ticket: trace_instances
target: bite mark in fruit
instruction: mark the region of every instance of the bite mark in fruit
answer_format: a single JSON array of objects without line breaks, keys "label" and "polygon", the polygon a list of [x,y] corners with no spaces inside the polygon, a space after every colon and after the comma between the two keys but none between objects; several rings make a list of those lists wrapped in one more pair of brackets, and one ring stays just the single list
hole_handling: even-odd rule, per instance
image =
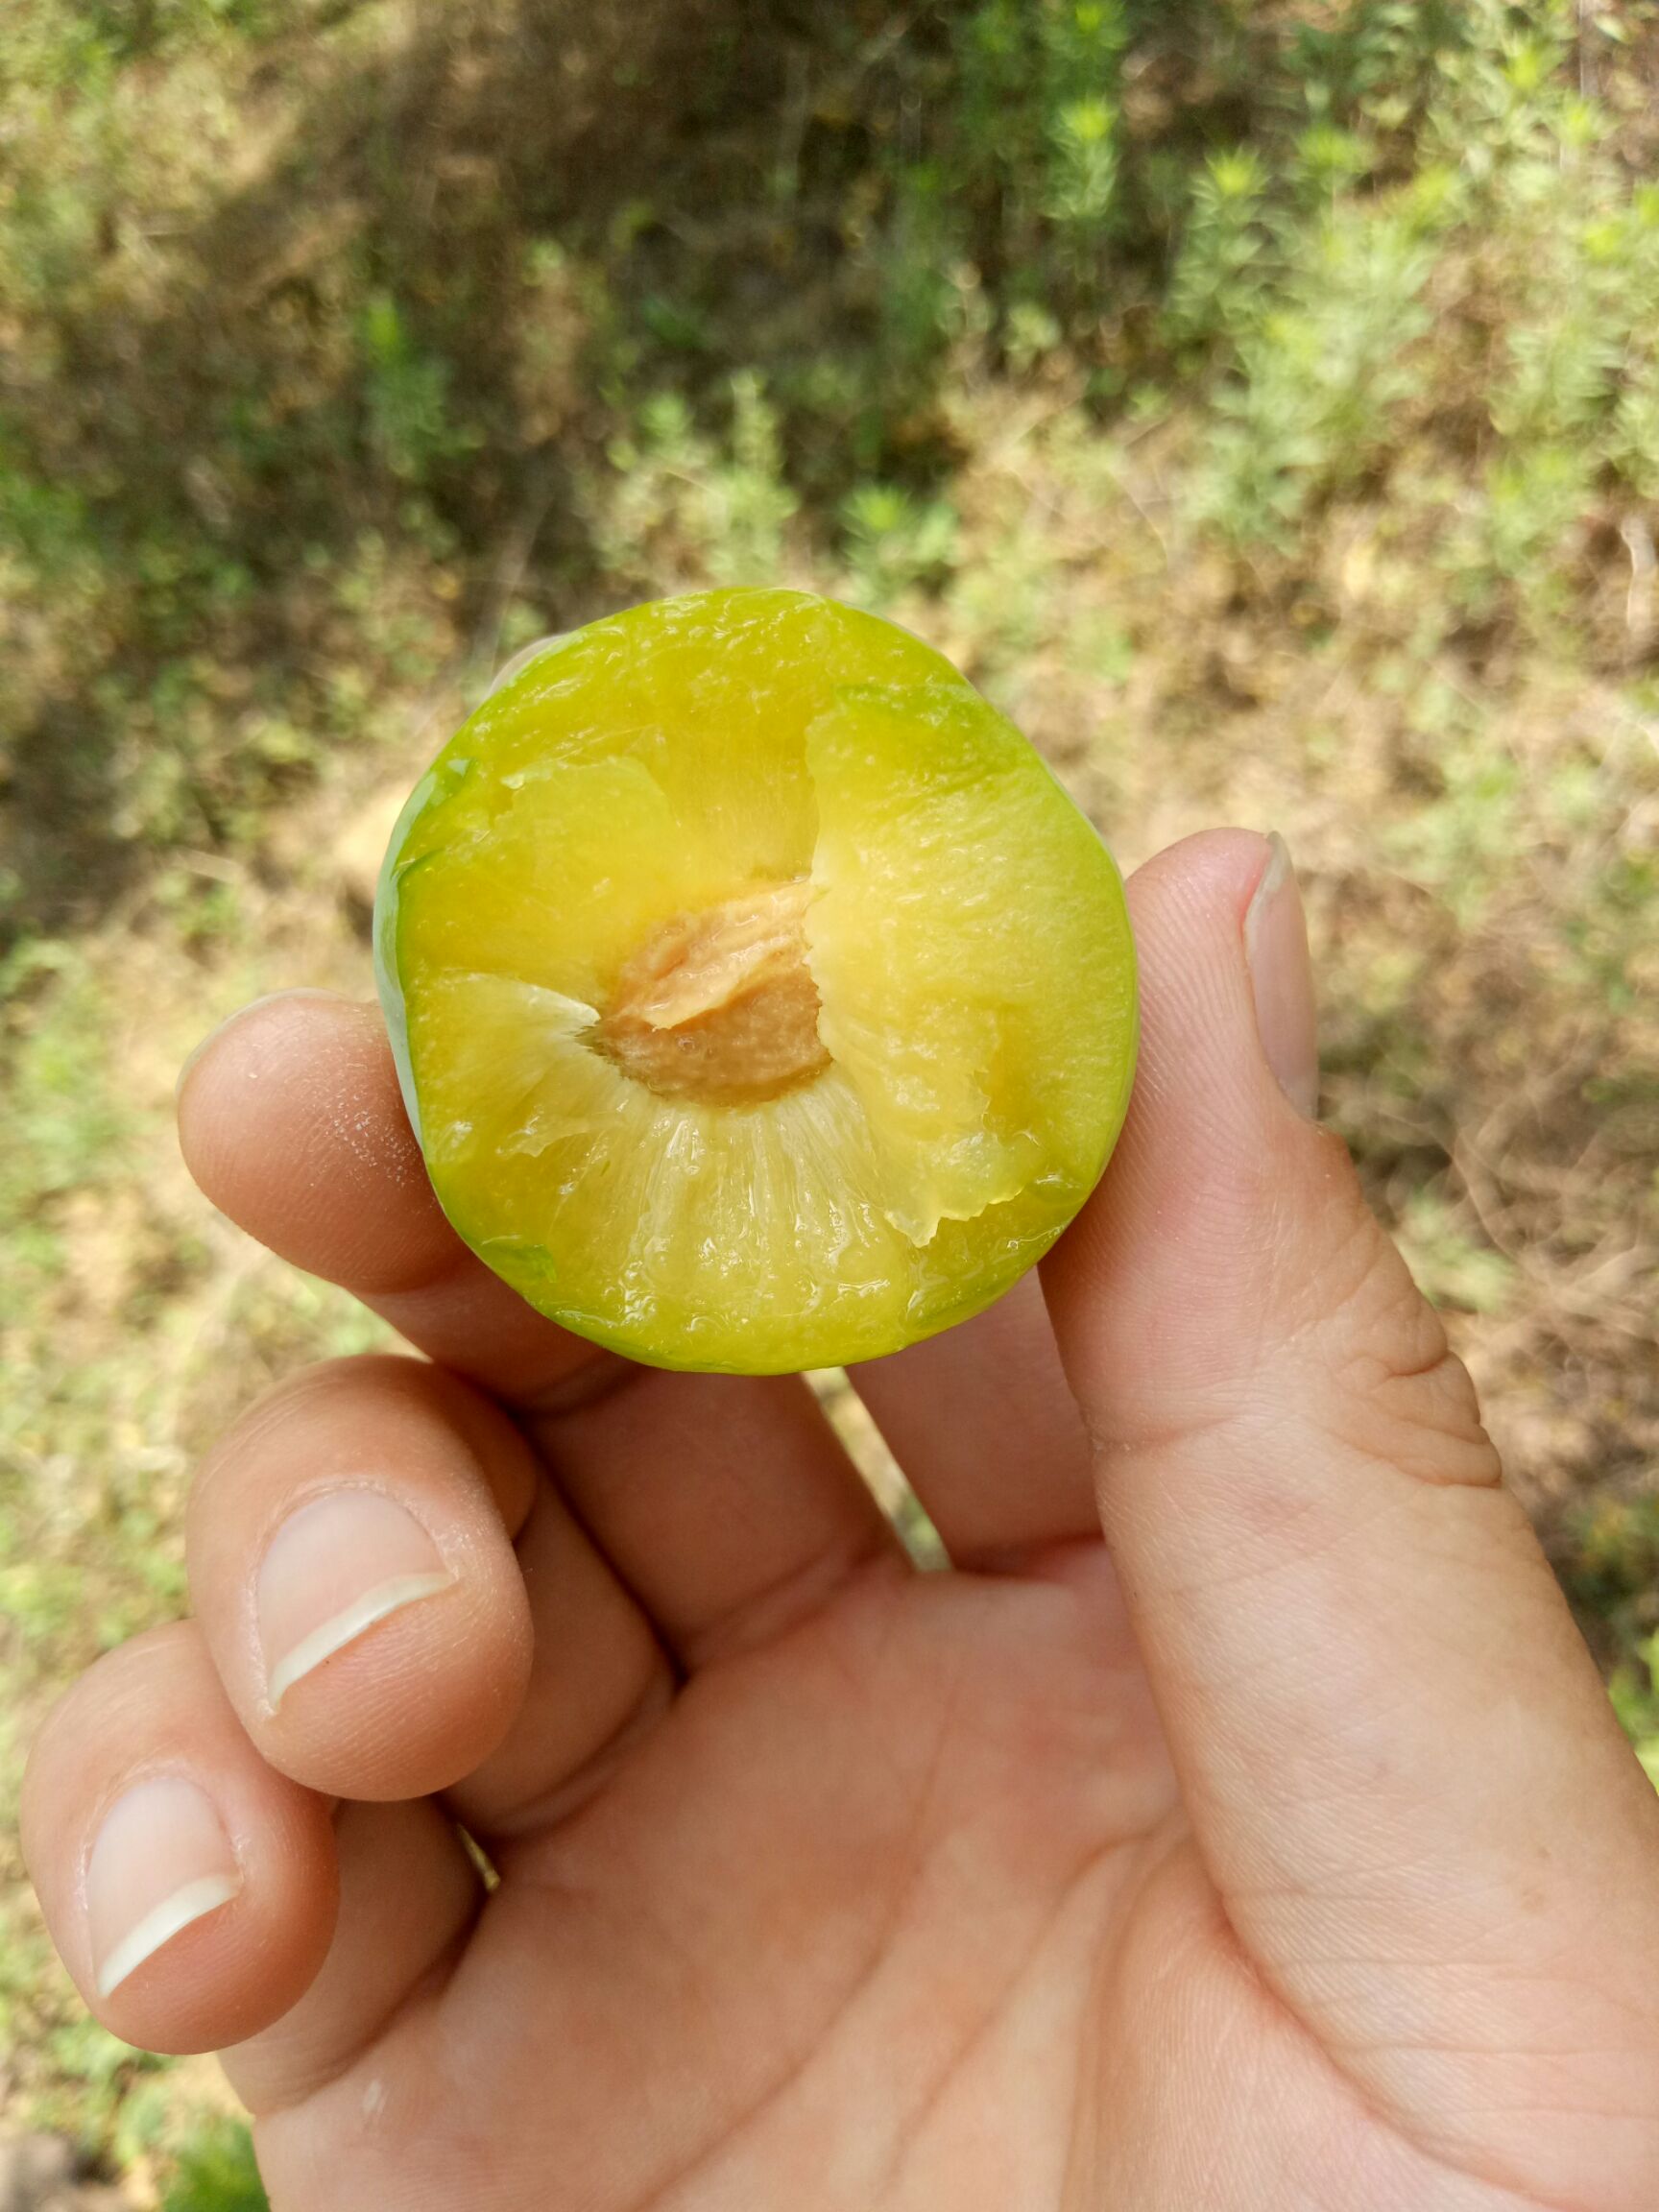
[{"label": "bite mark in fruit", "polygon": [[817,1030],[821,1000],[808,965],[805,920],[812,887],[802,878],[735,897],[701,913],[676,915],[624,965],[595,1042],[630,1075],[660,1096],[735,1106],[774,1098],[819,1074],[830,1062]]}]

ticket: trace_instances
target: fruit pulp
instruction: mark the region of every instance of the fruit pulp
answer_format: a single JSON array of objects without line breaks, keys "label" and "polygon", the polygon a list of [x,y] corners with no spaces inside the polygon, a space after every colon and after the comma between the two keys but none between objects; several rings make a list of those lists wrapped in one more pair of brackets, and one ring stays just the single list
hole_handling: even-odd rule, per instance
[{"label": "fruit pulp", "polygon": [[388,848],[375,906],[375,964],[407,1106],[441,1204],[466,1241],[533,1305],[572,1330],[650,1364],[746,1372],[842,1365],[893,1351],[988,1306],[1050,1245],[1094,1185],[1124,1118],[1138,1041],[1135,957],[1120,879],[1107,850],[1029,744],[943,657],[893,623],[797,590],[730,589],[641,605],[548,643],[476,710],[413,792]]}]

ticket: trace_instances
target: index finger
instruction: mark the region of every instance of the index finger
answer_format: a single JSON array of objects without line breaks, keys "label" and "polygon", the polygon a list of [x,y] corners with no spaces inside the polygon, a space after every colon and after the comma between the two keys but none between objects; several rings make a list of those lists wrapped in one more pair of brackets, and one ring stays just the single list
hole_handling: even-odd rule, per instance
[{"label": "index finger", "polygon": [[350,1291],[428,1356],[528,1412],[558,1410],[629,1370],[627,1361],[538,1314],[467,1248],[441,1212],[403,1106],[379,1008],[318,991],[299,991],[253,1002],[214,1032],[185,1070],[178,1103],[180,1139],[186,1164],[208,1199],[276,1255]]}]

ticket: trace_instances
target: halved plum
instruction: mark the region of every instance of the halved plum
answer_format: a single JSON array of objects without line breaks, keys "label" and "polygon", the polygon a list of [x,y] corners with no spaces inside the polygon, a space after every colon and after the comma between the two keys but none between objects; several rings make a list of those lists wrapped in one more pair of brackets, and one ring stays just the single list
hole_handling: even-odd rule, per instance
[{"label": "halved plum", "polygon": [[891,622],[794,589],[723,589],[641,605],[548,643],[478,708],[414,791],[390,843],[375,906],[376,971],[407,1104],[440,1203],[468,1244],[536,1307],[572,1330],[653,1365],[748,1372],[840,1365],[891,1352],[984,1308],[1047,1249],[1095,1184],[1126,1112],[1137,1043],[1136,967],[1119,875],[1105,847],[1026,740],[941,656]]}]

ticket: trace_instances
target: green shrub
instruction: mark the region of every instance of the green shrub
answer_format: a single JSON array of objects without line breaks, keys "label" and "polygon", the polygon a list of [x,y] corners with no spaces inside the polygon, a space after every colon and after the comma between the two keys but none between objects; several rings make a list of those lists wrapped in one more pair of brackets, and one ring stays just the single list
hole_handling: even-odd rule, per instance
[{"label": "green shrub", "polygon": [[259,2177],[250,2131],[242,2124],[228,2120],[203,2124],[172,2159],[173,2171],[161,2196],[159,2212],[266,2212],[268,2200]]},{"label": "green shrub", "polygon": [[857,486],[843,503],[841,514],[848,562],[847,594],[857,603],[880,611],[909,589],[939,586],[954,570],[959,555],[959,521],[951,506],[944,499],[920,500],[900,486],[873,483]]}]

